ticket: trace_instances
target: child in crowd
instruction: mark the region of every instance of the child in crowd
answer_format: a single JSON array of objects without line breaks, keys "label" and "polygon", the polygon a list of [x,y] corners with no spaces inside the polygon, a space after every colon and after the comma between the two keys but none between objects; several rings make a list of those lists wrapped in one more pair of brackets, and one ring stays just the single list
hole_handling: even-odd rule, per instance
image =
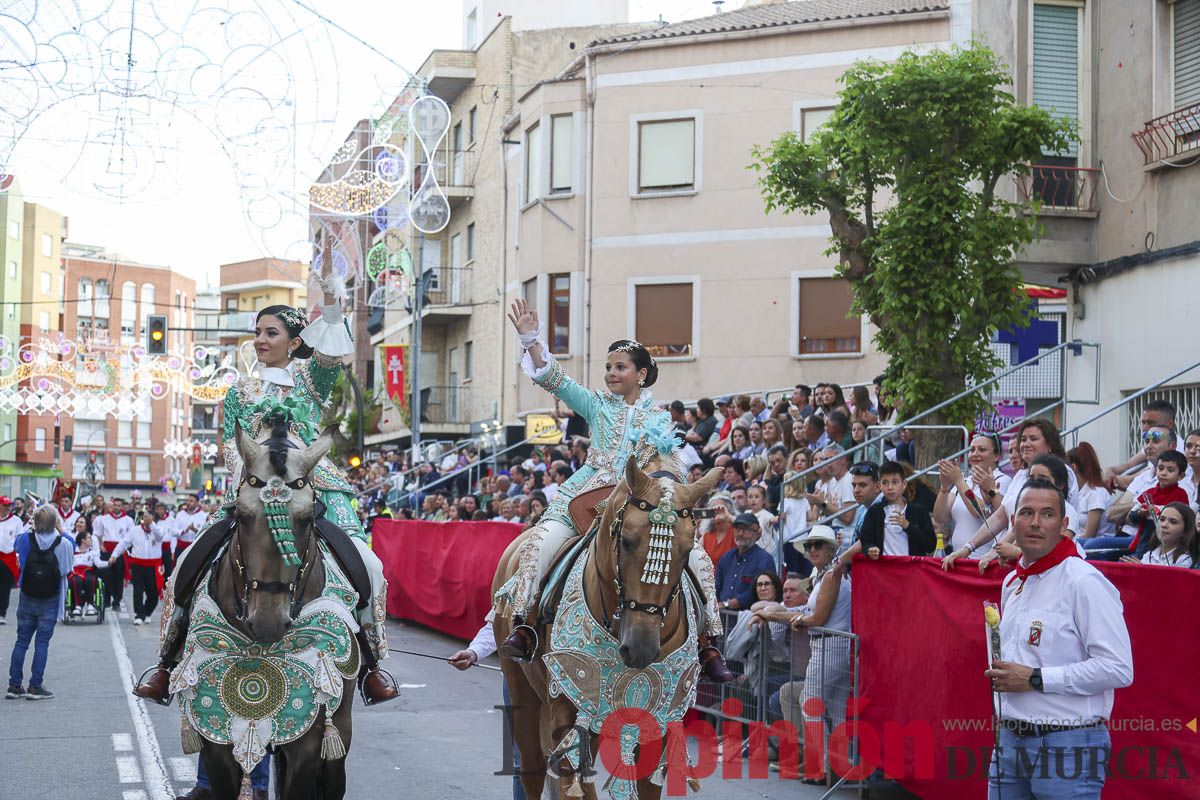
[{"label": "child in crowd", "polygon": [[1121,560],[1125,562],[1190,568],[1196,565],[1197,534],[1195,513],[1186,502],[1171,502],[1163,509],[1159,518],[1158,528],[1150,533],[1147,552],[1139,559],[1134,556],[1124,556]]},{"label": "child in crowd", "polygon": [[776,552],[778,538],[777,525],[778,519],[766,508],[767,498],[767,488],[761,484],[755,484],[748,487],[746,491],[748,510],[758,518],[761,533],[757,544],[773,556]]},{"label": "child in crowd", "polygon": [[1162,508],[1171,503],[1189,504],[1187,493],[1179,484],[1187,469],[1186,456],[1175,450],[1168,450],[1159,455],[1156,471],[1157,484],[1140,495],[1128,515],[1129,522],[1138,525],[1138,531],[1130,545],[1130,550],[1139,557],[1149,550],[1149,539],[1153,526],[1149,524],[1153,511],[1150,507]]},{"label": "child in crowd", "polygon": [[75,533],[76,543],[73,560],[73,572],[67,577],[70,590],[71,607],[68,611],[72,617],[79,617],[85,614],[93,615],[97,612],[92,602],[95,598],[99,579],[98,570],[104,568],[107,564],[106,560],[102,557],[91,533],[86,530],[86,520],[79,519],[83,529],[77,524]]},{"label": "child in crowd", "polygon": [[876,559],[881,555],[894,556],[927,556],[932,554],[936,544],[936,536],[929,512],[922,506],[908,501],[906,497],[907,482],[903,465],[890,460],[879,467],[880,485],[883,501],[870,506],[865,514],[859,536],[859,540],[851,551],[865,551],[869,558]]}]

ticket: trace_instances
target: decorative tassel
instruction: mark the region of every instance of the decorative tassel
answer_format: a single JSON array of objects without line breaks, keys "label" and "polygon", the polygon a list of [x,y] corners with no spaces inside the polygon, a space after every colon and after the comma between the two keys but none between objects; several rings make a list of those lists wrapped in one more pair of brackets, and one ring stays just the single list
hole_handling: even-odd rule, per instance
[{"label": "decorative tassel", "polygon": [[580,776],[576,774],[571,785],[566,792],[566,796],[571,797],[580,797],[584,796],[583,788]]},{"label": "decorative tassel", "polygon": [[345,758],[346,754],[346,750],[338,731],[330,719],[327,718],[325,724],[320,755],[323,760],[336,760]]},{"label": "decorative tassel", "polygon": [[201,737],[185,716],[181,716],[181,742],[183,753],[189,755],[199,753],[202,747]]},{"label": "decorative tassel", "polygon": [[699,779],[690,776],[687,780],[687,784],[690,790],[694,793],[699,793],[701,786]]}]

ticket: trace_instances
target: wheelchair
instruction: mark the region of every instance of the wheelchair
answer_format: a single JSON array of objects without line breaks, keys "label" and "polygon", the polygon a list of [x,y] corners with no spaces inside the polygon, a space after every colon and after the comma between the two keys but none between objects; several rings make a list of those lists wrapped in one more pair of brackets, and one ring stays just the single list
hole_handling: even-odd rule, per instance
[{"label": "wheelchair", "polygon": [[104,599],[104,580],[97,575],[94,596],[89,599],[84,599],[84,606],[89,602],[95,609],[95,614],[91,616],[72,616],[72,609],[77,605],[72,581],[67,581],[66,604],[66,614],[63,620],[64,624],[82,623],[90,620],[100,624],[104,624],[106,611]]}]

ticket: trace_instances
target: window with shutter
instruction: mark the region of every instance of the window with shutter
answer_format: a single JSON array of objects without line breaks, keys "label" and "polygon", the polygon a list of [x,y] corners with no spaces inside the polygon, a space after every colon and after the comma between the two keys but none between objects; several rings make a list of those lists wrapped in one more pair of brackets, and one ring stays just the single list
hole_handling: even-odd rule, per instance
[{"label": "window with shutter", "polygon": [[[1080,62],[1080,33],[1083,6],[1042,3],[1035,3],[1033,7],[1032,82],[1032,98],[1034,104],[1050,112],[1055,116],[1078,125],[1080,118],[1081,73]],[[1077,143],[1071,143],[1066,151],[1057,155],[1077,156]],[[1057,154],[1050,151],[1045,151],[1048,156]]]},{"label": "window with shutter", "polygon": [[1173,88],[1174,108],[1180,108],[1200,103],[1200,0],[1177,0],[1172,4],[1173,54]]},{"label": "window with shutter", "polygon": [[555,116],[551,118],[551,162],[550,189],[551,193],[563,193],[570,192],[572,187],[572,162],[573,116],[569,114]]},{"label": "window with shutter", "polygon": [[695,119],[686,119],[640,122],[638,126],[639,145],[638,162],[638,189],[642,192],[687,190],[695,187]]},{"label": "window with shutter", "polygon": [[861,352],[861,318],[856,316],[849,317],[853,296],[851,288],[847,281],[841,278],[831,277],[827,278],[799,278],[798,306],[799,342],[798,349],[799,355],[829,354],[855,354]]},{"label": "window with shutter", "polygon": [[564,355],[570,353],[570,274],[555,274],[549,276],[549,331],[551,352],[556,355]]},{"label": "window with shutter", "polygon": [[692,283],[671,284],[642,284],[635,287],[635,338],[645,345],[650,354],[656,357],[684,357],[693,355],[693,297],[694,287]]}]

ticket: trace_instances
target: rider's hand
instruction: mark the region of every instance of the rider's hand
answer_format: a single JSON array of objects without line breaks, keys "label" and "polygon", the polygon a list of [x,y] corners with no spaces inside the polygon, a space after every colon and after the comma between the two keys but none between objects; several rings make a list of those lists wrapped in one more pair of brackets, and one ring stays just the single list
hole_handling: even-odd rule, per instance
[{"label": "rider's hand", "polygon": [[538,327],[538,318],[536,312],[532,310],[524,299],[517,299],[512,304],[508,318],[519,334],[527,334],[536,331]]},{"label": "rider's hand", "polygon": [[456,652],[449,657],[448,663],[460,671],[464,671],[470,668],[478,661],[478,657],[476,653],[469,649],[465,649]]}]

